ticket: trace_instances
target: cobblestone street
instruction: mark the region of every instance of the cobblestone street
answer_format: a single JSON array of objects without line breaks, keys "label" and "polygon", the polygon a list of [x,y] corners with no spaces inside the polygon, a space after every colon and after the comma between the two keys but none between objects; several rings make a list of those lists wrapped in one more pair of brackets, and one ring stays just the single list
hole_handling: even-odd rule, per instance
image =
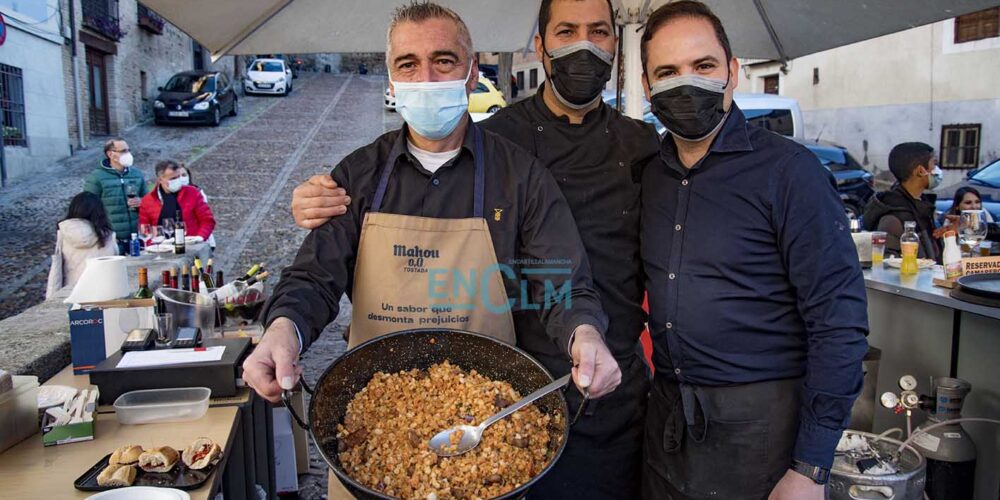
[{"label": "cobblestone street", "polygon": [[[295,83],[295,90],[289,97],[241,97],[241,116],[226,119],[220,127],[159,127],[151,125],[138,126],[124,135],[135,155],[135,163],[151,181],[156,161],[169,158],[185,161],[192,169],[194,183],[206,191],[218,224],[215,231],[217,241],[216,266],[230,277],[263,260],[275,277],[292,259],[307,231],[296,228],[288,208],[294,187],[314,173],[326,172],[345,155],[402,123],[396,114],[384,111],[381,103],[385,77],[304,73]],[[11,316],[42,301],[58,222],[65,214],[70,198],[81,190],[85,176],[96,166],[101,156],[101,141],[94,141],[87,150],[0,191],[0,270],[6,278],[0,288],[0,319]],[[346,320],[340,319],[329,327],[327,332],[302,359],[307,379],[314,383],[327,365],[347,348],[340,335]],[[326,466],[313,450],[309,474],[301,477],[300,498],[325,498]],[[349,317],[350,307],[345,298],[343,317]]]}]

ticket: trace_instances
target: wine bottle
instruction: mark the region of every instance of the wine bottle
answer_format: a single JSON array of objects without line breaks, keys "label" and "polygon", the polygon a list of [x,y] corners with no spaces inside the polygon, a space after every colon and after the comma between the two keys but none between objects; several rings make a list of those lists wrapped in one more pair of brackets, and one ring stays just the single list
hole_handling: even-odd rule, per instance
[{"label": "wine bottle", "polygon": [[139,267],[139,289],[131,296],[136,299],[148,299],[154,297],[148,285],[148,272],[146,267]]},{"label": "wine bottle", "polygon": [[211,276],[215,274],[213,274],[214,259],[210,257],[207,261],[206,270],[207,274]]},{"label": "wine bottle", "polygon": [[214,284],[215,282],[216,287],[222,287],[224,283],[224,277],[222,269],[215,272],[215,279]]},{"label": "wine bottle", "polygon": [[170,275],[170,271],[168,270],[164,270],[161,274],[161,282],[162,280],[161,288],[170,288],[170,282],[171,284]]},{"label": "wine bottle", "polygon": [[259,282],[266,280],[269,275],[269,272],[265,271],[255,275],[245,282],[247,287],[251,286]]},{"label": "wine bottle", "polygon": [[248,272],[236,281],[244,281],[244,282],[248,281],[255,275],[263,269],[265,263],[259,263],[252,266]]},{"label": "wine bottle", "polygon": [[170,288],[177,289],[179,288],[178,273],[177,269],[178,268],[174,267],[170,269]]},{"label": "wine bottle", "polygon": [[197,273],[192,267],[191,282],[191,291],[195,293],[199,293],[200,287],[200,280]]},{"label": "wine bottle", "polygon": [[200,258],[195,258],[195,267],[198,271],[194,274],[201,282],[202,287],[206,289],[215,288],[211,275],[202,265]]},{"label": "wine bottle", "polygon": [[190,278],[189,271],[187,264],[186,263],[181,266],[181,289],[187,291],[191,291],[191,282]]},{"label": "wine bottle", "polygon": [[174,254],[186,254],[185,239],[186,235],[185,230],[185,225],[182,219],[182,214],[180,210],[177,210],[175,217],[174,248]]}]

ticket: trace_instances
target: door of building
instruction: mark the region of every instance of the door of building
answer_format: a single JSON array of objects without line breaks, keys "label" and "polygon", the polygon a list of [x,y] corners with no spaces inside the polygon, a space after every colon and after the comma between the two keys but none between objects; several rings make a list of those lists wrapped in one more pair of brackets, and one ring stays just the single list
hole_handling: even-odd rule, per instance
[{"label": "door of building", "polygon": [[89,122],[91,135],[110,135],[107,84],[107,74],[105,62],[105,54],[87,47],[86,52],[88,85],[89,91]]}]

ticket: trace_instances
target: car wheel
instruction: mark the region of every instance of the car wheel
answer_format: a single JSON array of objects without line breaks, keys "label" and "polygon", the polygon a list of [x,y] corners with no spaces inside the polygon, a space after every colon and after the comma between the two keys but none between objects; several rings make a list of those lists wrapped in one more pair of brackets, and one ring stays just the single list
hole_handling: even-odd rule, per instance
[{"label": "car wheel", "polygon": [[237,116],[239,112],[239,110],[238,99],[234,96],[231,110],[230,111],[229,116]]},{"label": "car wheel", "polygon": [[211,123],[212,126],[219,126],[221,123],[221,114],[220,110],[217,106],[213,112],[213,117]]},{"label": "car wheel", "polygon": [[494,113],[500,110],[502,108],[501,107],[497,105],[492,105],[494,106],[489,107],[487,111],[487,113]]}]

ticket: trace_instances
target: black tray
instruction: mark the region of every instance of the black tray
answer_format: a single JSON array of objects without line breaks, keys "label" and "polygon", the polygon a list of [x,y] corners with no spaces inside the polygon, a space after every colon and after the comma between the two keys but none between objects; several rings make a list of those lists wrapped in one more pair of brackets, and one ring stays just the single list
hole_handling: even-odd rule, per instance
[{"label": "black tray", "polygon": [[963,276],[957,279],[957,282],[965,292],[989,298],[1000,299],[1000,273],[987,273],[985,274],[978,274]]},{"label": "black tray", "polygon": [[[184,490],[191,490],[199,488],[208,481],[217,464],[198,470],[189,469],[180,459],[177,465],[168,473],[152,473],[144,471],[136,465],[136,478],[132,486],[142,486],[174,488]],[[107,467],[111,454],[109,453],[78,478],[74,481],[74,488],[83,491],[103,491],[117,488],[97,485],[97,476]]]}]

